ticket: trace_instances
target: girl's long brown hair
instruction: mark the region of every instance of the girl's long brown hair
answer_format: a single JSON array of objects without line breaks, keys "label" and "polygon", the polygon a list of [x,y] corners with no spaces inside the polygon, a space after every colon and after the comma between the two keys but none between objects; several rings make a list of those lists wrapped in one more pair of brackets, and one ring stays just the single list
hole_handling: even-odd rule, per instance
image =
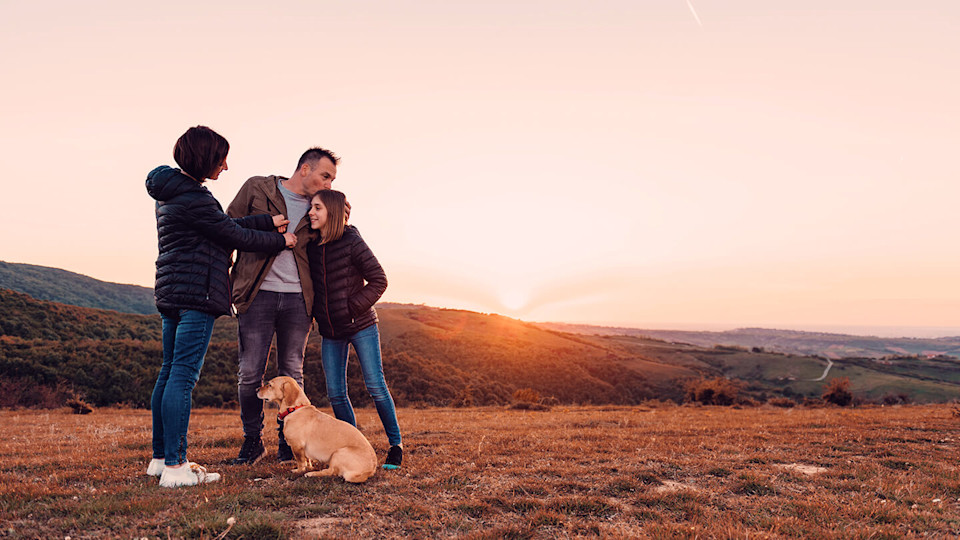
[{"label": "girl's long brown hair", "polygon": [[320,190],[311,197],[311,203],[317,197],[327,210],[327,218],[326,222],[320,229],[321,238],[319,243],[323,244],[332,242],[341,238],[346,225],[345,196],[342,192],[333,190]]}]

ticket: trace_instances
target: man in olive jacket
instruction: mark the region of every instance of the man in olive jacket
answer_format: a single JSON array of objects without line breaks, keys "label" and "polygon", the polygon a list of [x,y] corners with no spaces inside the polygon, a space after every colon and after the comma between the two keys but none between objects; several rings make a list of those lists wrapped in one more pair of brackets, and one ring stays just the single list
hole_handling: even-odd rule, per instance
[{"label": "man in olive jacket", "polygon": [[[306,249],[311,233],[307,212],[312,194],[323,189],[330,189],[336,176],[339,157],[322,148],[311,148],[301,156],[295,172],[288,178],[277,176],[259,176],[248,179],[227,209],[227,214],[234,218],[260,214],[284,214],[290,221],[288,226],[297,238],[297,246],[275,254],[239,252],[231,272],[233,302],[238,314],[238,353],[239,358],[238,391],[244,435],[244,442],[233,464],[254,464],[265,454],[261,436],[264,418],[263,401],[255,394],[263,382],[269,351],[274,335],[277,339],[278,375],[293,377],[302,387],[304,353],[311,326],[313,291]],[[280,433],[277,461],[293,460],[292,452],[283,437],[282,423],[278,421]]]}]

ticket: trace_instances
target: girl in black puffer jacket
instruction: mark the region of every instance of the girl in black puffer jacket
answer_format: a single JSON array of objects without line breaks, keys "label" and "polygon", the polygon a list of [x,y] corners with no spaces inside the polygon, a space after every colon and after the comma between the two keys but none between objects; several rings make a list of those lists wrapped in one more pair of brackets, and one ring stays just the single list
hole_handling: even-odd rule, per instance
[{"label": "girl in black puffer jacket", "polygon": [[373,306],[386,290],[387,280],[380,264],[355,227],[346,224],[345,197],[340,191],[325,190],[313,195],[309,214],[312,229],[320,231],[320,238],[307,247],[314,292],[313,315],[323,338],[321,352],[328,397],[336,417],[355,426],[355,416],[347,391],[346,370],[349,347],[352,343],[358,357],[366,386],[374,402],[391,446],[383,468],[398,469],[402,460],[402,441],[394,404],[383,375],[377,314]]}]

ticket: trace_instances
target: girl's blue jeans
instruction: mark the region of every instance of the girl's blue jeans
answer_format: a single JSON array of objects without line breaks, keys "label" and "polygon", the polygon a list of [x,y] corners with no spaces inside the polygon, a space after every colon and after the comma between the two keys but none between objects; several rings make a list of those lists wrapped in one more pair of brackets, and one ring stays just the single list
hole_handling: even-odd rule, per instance
[{"label": "girl's blue jeans", "polygon": [[162,327],[163,361],[152,396],[151,405],[153,424],[153,458],[163,459],[166,465],[175,466],[186,462],[187,434],[191,410],[192,391],[198,381],[215,320],[213,315],[194,310],[162,311]]},{"label": "girl's blue jeans", "polygon": [[321,345],[322,361],[326,383],[327,393],[336,418],[356,426],[355,414],[348,395],[346,372],[349,348],[352,344],[357,355],[367,390],[373,399],[390,445],[399,445],[402,441],[393,400],[385,380],[382,365],[379,328],[374,324],[345,339],[332,339],[324,337]]}]

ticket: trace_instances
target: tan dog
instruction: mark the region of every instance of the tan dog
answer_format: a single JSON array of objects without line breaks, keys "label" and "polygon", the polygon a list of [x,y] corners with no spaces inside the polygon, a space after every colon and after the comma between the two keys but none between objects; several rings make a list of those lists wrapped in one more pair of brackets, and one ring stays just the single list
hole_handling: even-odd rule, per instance
[{"label": "tan dog", "polygon": [[[357,428],[346,422],[338,420],[314,407],[296,381],[289,377],[276,377],[261,387],[256,394],[259,398],[278,403],[283,417],[283,434],[294,455],[297,467],[293,472],[303,473],[307,476],[342,476],[346,482],[361,483],[373,476],[377,467],[377,457],[371,444]],[[311,460],[329,464],[328,468],[318,471],[308,472]]]}]

